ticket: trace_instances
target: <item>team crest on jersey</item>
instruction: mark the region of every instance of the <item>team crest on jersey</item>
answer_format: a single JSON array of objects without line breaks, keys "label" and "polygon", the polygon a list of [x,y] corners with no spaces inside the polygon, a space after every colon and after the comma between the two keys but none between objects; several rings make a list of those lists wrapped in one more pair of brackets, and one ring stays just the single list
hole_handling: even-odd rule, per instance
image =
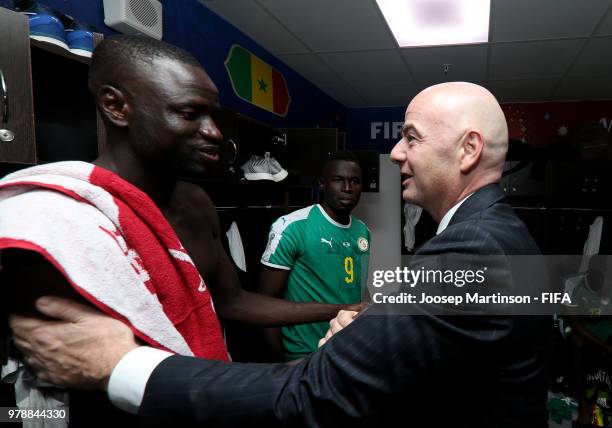
[{"label": "team crest on jersey", "polygon": [[369,247],[369,243],[367,239],[364,237],[360,237],[357,242],[358,247],[362,252],[366,252],[367,251]]}]

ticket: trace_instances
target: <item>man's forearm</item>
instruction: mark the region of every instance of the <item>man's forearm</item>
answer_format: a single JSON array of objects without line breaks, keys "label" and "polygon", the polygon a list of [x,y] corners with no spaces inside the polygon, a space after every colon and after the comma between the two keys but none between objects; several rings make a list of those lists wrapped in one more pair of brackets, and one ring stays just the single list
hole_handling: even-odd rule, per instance
[{"label": "man's forearm", "polygon": [[333,318],[339,310],[344,309],[349,305],[308,302],[294,302],[250,292],[242,291],[230,301],[223,304],[218,304],[217,309],[219,316],[224,319],[268,327],[299,324],[314,322],[327,321]]}]

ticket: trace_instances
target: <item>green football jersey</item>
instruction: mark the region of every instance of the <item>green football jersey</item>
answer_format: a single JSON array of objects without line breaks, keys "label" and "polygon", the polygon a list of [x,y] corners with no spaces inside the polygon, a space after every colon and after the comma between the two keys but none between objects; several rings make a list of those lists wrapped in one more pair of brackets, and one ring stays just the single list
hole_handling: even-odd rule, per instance
[{"label": "green football jersey", "polygon": [[[358,303],[361,299],[361,291],[366,287],[368,262],[370,247],[370,233],[365,224],[352,216],[348,225],[343,225],[335,221],[318,204],[301,209],[279,218],[271,227],[267,245],[261,260],[262,264],[275,268],[290,270],[284,299],[297,302],[318,302],[338,304]],[[318,342],[326,333],[329,326],[329,322],[320,322],[283,327],[282,332],[284,348],[289,359],[299,358],[312,352],[317,349]]]}]

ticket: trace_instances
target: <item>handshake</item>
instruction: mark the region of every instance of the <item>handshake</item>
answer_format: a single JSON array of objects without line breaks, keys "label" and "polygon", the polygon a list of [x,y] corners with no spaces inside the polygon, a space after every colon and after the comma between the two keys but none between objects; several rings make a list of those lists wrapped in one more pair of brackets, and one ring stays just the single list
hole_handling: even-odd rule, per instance
[{"label": "handshake", "polygon": [[330,321],[330,326],[327,332],[324,337],[319,340],[318,346],[319,348],[329,341],[331,337],[339,332],[351,323],[352,323],[355,318],[367,307],[367,303],[361,303],[354,308],[357,310],[340,310],[335,318]]}]

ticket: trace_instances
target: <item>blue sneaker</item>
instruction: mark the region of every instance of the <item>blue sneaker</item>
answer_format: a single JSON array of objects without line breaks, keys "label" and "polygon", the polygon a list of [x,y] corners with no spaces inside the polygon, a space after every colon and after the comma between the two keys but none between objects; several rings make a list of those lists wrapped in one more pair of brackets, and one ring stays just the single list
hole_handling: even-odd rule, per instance
[{"label": "blue sneaker", "polygon": [[68,49],[65,36],[65,30],[62,22],[54,13],[54,12],[32,0],[23,0],[19,1],[15,1],[15,9],[21,12],[29,18],[29,23],[30,37],[34,39],[44,41]]},{"label": "blue sneaker", "polygon": [[78,55],[86,57],[91,57],[94,47],[93,32],[83,27],[75,24],[75,28],[67,29],[66,32],[66,38],[70,51]]},{"label": "blue sneaker", "polygon": [[59,19],[52,15],[47,15],[39,13],[33,13],[27,12],[23,14],[28,16],[30,23],[30,38],[37,40],[41,40],[44,42],[52,43],[65,49],[68,49],[68,45],[66,42],[66,34],[64,31],[64,27]]},{"label": "blue sneaker", "polygon": [[30,37],[34,39],[44,41],[68,49],[66,41],[64,28],[60,20],[55,16],[46,14],[25,12],[24,14],[28,16],[29,20]]}]

